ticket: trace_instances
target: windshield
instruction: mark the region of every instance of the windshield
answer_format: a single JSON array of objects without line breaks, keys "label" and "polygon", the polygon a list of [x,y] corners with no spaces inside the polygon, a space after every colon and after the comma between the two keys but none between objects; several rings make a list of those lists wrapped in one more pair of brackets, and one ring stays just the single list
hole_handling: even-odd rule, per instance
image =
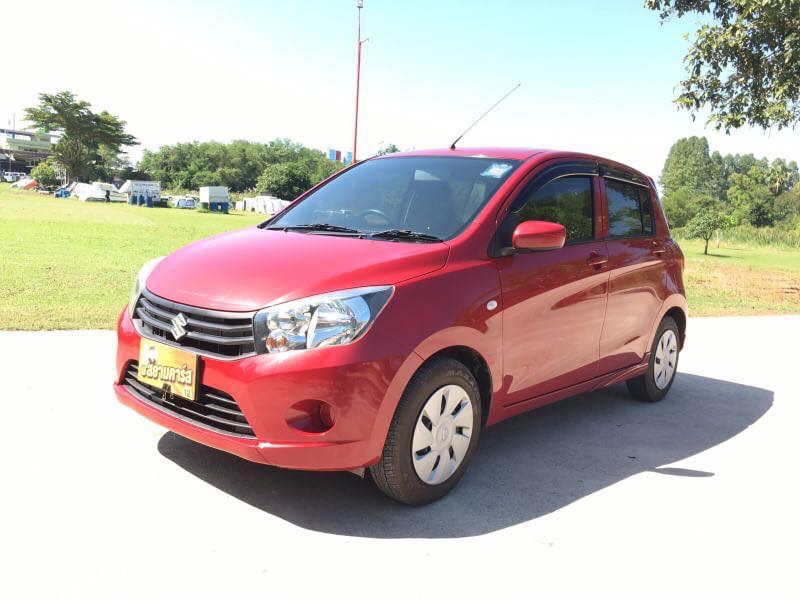
[{"label": "windshield", "polygon": [[[322,228],[310,226],[325,224],[328,233],[336,229],[369,234],[393,232],[420,233],[432,239],[448,240],[464,229],[518,165],[520,161],[483,158],[458,157],[412,156],[385,158],[367,161],[340,175],[282,213],[268,223],[268,228],[288,228],[305,226],[304,231],[319,232]],[[401,240],[421,239],[395,236]]]}]

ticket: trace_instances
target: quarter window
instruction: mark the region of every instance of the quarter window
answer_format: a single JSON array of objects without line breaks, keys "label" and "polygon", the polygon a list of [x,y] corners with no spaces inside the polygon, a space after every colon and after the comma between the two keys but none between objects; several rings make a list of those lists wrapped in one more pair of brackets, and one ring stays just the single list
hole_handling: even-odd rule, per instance
[{"label": "quarter window", "polygon": [[593,239],[593,205],[592,182],[590,177],[565,177],[553,180],[532,192],[530,196],[518,213],[517,223],[530,220],[547,221],[561,224],[565,227],[567,243],[577,243]]},{"label": "quarter window", "polygon": [[655,234],[653,213],[649,190],[641,186],[610,179],[605,179],[609,219],[609,237],[632,237],[646,235],[651,235]]}]

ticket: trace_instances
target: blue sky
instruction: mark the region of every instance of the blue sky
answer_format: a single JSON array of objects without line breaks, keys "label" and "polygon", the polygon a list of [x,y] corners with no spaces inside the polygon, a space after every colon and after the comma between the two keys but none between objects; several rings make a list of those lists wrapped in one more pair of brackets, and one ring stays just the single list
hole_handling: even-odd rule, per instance
[{"label": "blue sky", "polygon": [[[518,81],[523,86],[464,139],[463,145],[504,145],[565,148],[593,152],[631,164],[657,177],[671,143],[681,135],[707,135],[714,150],[800,159],[798,131],[766,132],[745,129],[726,136],[695,122],[672,104],[687,44],[682,35],[697,26],[696,16],[661,25],[656,14],[643,8],[641,0],[577,1],[365,0],[363,35],[370,39],[364,46],[359,147],[362,156],[391,141],[404,149],[447,145],[469,123]],[[178,141],[291,138],[313,147],[349,149],[352,142],[356,23],[356,0],[274,1],[232,0],[108,2],[39,0],[26,9],[35,13],[24,21],[51,24],[44,34],[13,28],[4,33],[4,45],[27,48],[26,68],[0,92],[0,117],[5,122],[15,111],[19,122],[23,107],[34,103],[38,92],[66,89],[124,118],[143,145],[131,151],[135,159],[144,149]]]}]

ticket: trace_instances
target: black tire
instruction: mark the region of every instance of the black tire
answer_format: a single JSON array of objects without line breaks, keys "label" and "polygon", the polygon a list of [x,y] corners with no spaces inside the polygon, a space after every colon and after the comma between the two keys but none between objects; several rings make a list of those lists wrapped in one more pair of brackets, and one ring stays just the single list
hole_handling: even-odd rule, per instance
[{"label": "black tire", "polygon": [[[378,488],[385,494],[396,501],[411,505],[427,504],[443,497],[459,482],[477,445],[482,423],[480,393],[473,374],[461,363],[453,359],[442,357],[423,365],[409,383],[400,400],[391,423],[382,455],[378,463],[370,467],[370,473]],[[426,402],[436,390],[450,384],[461,386],[467,393],[473,409],[473,427],[468,448],[462,462],[448,479],[439,484],[433,485],[423,482],[418,475],[412,463],[412,437],[420,414]]]},{"label": "black tire", "polygon": [[[629,391],[633,397],[640,401],[647,402],[657,402],[664,398],[671,388],[676,375],[680,350],[680,332],[674,319],[670,317],[664,317],[656,333],[651,350],[647,371],[641,376],[631,379],[626,382]],[[671,330],[678,341],[678,348],[675,354],[675,369],[667,385],[663,388],[659,388],[655,382],[656,350],[662,336],[666,330]]]}]

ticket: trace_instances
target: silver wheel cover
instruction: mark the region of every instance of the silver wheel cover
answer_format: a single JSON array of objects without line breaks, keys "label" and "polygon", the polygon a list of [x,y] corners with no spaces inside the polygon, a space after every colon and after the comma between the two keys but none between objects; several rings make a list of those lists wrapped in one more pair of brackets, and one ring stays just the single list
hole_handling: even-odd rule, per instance
[{"label": "silver wheel cover", "polygon": [[411,456],[415,471],[423,482],[430,485],[440,484],[452,476],[462,462],[469,448],[473,427],[473,408],[468,393],[459,385],[447,385],[435,391],[426,402],[418,416],[411,444]]},{"label": "silver wheel cover", "polygon": [[678,353],[678,348],[677,339],[674,331],[667,329],[662,335],[657,344],[656,349],[653,367],[653,376],[655,385],[659,389],[665,389],[671,381],[674,375],[677,363]]}]

